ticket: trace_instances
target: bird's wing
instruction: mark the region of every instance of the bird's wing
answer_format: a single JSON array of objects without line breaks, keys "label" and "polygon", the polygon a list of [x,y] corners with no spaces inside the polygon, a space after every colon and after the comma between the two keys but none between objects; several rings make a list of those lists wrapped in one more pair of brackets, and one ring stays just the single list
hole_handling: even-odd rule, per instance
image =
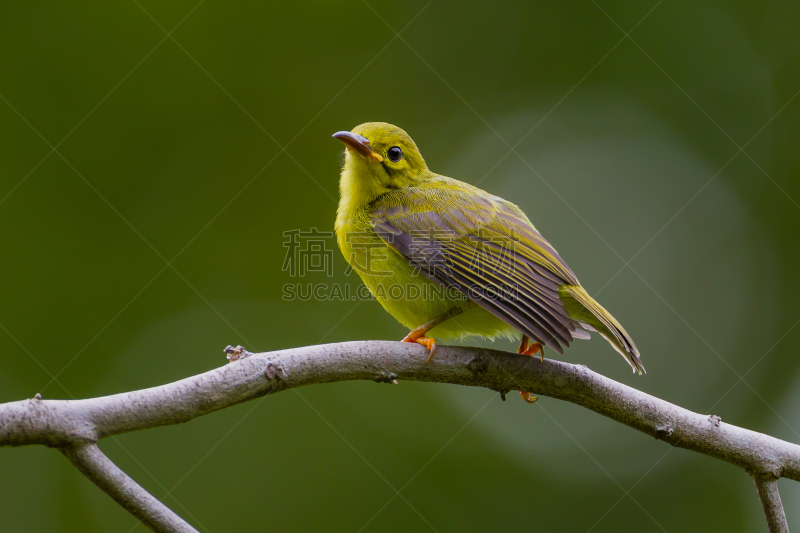
[{"label": "bird's wing", "polygon": [[392,249],[401,255],[424,276],[442,285],[455,287],[469,298],[516,329],[561,353],[572,340],[584,334],[569,315],[559,296],[559,285],[578,285],[578,280],[560,256],[536,230],[521,210],[511,203],[466,184],[442,177],[438,177],[418,187],[407,187],[386,193],[373,202],[371,221],[373,228]]}]

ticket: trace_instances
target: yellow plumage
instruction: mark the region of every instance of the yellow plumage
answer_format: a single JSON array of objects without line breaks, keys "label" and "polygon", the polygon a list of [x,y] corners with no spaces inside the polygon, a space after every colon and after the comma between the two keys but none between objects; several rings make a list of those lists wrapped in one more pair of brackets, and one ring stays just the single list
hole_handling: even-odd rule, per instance
[{"label": "yellow plumage", "polygon": [[635,344],[619,323],[584,290],[568,266],[516,205],[468,184],[430,172],[414,142],[401,128],[384,123],[365,123],[351,131],[334,134],[348,146],[340,184],[341,197],[335,226],[338,243],[346,259],[385,309],[408,329],[418,328],[405,340],[434,342],[430,337],[461,338],[470,336],[511,337],[519,333],[561,353],[575,338],[588,338],[590,330],[602,334],[639,374],[644,370]]}]

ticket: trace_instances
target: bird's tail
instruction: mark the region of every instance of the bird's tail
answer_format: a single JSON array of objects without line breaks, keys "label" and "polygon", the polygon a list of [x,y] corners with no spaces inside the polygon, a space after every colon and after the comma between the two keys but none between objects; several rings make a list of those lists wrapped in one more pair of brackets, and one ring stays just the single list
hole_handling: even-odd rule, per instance
[{"label": "bird's tail", "polygon": [[639,357],[639,352],[633,340],[617,320],[587,293],[584,288],[578,285],[565,285],[560,287],[559,294],[570,316],[586,329],[595,330],[603,336],[626,360],[635,372],[641,374],[646,371]]}]

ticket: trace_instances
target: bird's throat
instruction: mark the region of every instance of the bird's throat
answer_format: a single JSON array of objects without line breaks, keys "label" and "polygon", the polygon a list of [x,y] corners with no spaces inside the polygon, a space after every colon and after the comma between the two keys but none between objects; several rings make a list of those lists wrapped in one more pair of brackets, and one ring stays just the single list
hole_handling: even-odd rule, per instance
[{"label": "bird's throat", "polygon": [[367,162],[360,160],[359,156],[348,153],[340,179],[340,199],[337,219],[344,215],[352,216],[358,211],[362,209],[385,191],[378,180],[373,177]]}]

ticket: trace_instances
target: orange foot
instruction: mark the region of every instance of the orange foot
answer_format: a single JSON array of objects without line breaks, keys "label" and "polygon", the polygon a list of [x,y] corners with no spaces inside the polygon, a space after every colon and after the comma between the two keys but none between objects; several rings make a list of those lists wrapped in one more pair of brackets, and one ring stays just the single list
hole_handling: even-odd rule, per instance
[{"label": "orange foot", "polygon": [[531,396],[531,393],[527,392],[520,391],[520,395],[523,400],[528,403],[532,404],[537,402],[539,397],[535,396]]},{"label": "orange foot", "polygon": [[[541,357],[540,361],[543,362],[544,354],[544,349],[543,345],[537,342],[533,342],[529,344],[530,339],[525,335],[523,335],[518,351],[518,353],[525,355],[532,356],[537,353],[541,353]],[[520,391],[520,395],[525,402],[530,403],[535,403],[539,398],[535,396],[532,396],[530,392]]]},{"label": "orange foot", "polygon": [[537,353],[541,353],[540,362],[543,362],[544,356],[544,350],[543,345],[537,342],[532,342],[524,351],[520,352],[525,355],[532,356]]},{"label": "orange foot", "polygon": [[412,331],[404,338],[402,342],[418,343],[426,347],[430,352],[428,357],[425,362],[426,364],[430,362],[433,358],[435,354],[436,346],[436,342],[434,338],[422,336],[425,334],[416,333]]}]

